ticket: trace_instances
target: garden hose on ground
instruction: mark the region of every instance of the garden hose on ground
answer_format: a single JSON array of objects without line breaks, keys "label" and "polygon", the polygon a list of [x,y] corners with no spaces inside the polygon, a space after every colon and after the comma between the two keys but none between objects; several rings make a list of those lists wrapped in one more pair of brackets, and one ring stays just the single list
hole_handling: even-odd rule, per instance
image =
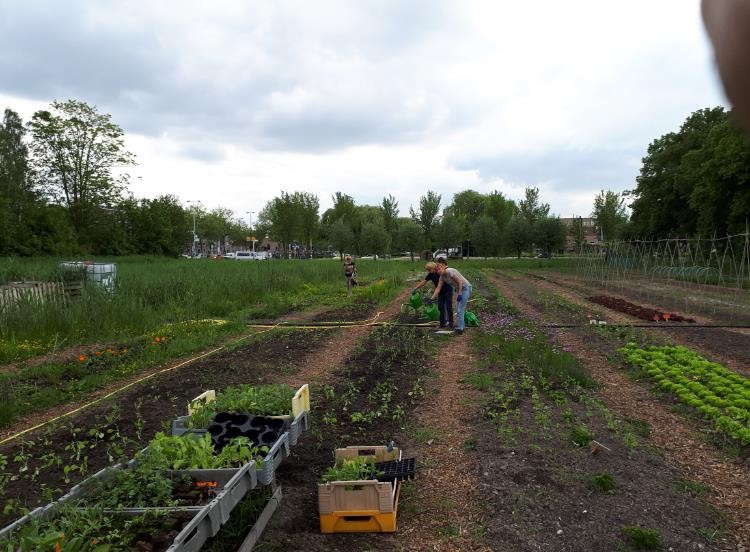
[{"label": "garden hose on ground", "polygon": [[268,326],[265,330],[242,336],[224,345],[181,362],[176,365],[166,368],[144,376],[117,389],[103,396],[93,400],[81,406],[45,421],[0,440],[0,445],[7,443],[25,434],[77,413],[101,402],[127,389],[154,377],[180,368],[197,360],[207,357],[228,347],[244,340],[250,337],[271,331],[278,326]]}]

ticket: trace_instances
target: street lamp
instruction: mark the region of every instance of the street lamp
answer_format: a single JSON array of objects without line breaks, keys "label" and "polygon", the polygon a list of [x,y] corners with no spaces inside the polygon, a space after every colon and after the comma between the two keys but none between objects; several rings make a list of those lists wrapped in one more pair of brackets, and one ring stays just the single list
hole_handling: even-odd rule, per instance
[{"label": "street lamp", "polygon": [[[195,206],[191,208],[193,216],[193,233],[192,231],[193,236],[191,249],[193,258],[196,253],[195,246],[197,241],[196,226],[196,211],[197,207]],[[190,204],[201,204],[200,200],[188,200],[187,203]]]},{"label": "street lamp", "polygon": [[[253,234],[252,221],[252,215],[256,212],[251,212],[249,211],[244,213],[250,215],[249,218],[249,226],[251,234]],[[255,236],[252,236],[253,239],[251,239],[252,243],[252,251],[255,252],[255,244],[257,240],[254,239]]]}]

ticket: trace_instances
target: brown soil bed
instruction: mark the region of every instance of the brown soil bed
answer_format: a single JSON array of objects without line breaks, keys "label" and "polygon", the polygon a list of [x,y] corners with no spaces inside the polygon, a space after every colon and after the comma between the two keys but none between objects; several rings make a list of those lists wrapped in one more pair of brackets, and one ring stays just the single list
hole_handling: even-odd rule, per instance
[{"label": "brown soil bed", "polygon": [[[550,453],[539,455],[535,448],[513,447],[510,453],[492,452],[504,475],[525,465],[531,479],[540,478],[542,490],[549,485],[560,487],[550,493],[543,493],[531,502],[534,509],[546,509],[552,504],[559,517],[571,521],[583,542],[599,543],[586,550],[614,549],[604,544],[616,525],[637,524],[659,527],[665,543],[677,550],[738,550],[737,545],[750,543],[750,506],[746,499],[750,492],[750,475],[742,460],[728,458],[699,436],[697,427],[678,414],[671,412],[676,402],[648,391],[648,387],[631,380],[609,362],[620,344],[584,327],[557,331],[558,337],[586,367],[601,386],[597,393],[611,411],[626,421],[634,420],[638,429],[645,421],[651,432],[638,438],[644,445],[631,450],[614,440],[608,427],[595,418],[589,418],[587,423],[597,437],[612,449],[612,454],[593,456],[586,454],[571,455],[564,442],[551,442]],[[533,302],[535,282],[499,277],[495,280],[505,296],[526,315],[540,322],[551,322],[542,304]],[[602,496],[592,493],[584,499],[585,485],[576,475],[607,471],[621,483],[614,496]],[[518,538],[522,539],[529,522],[528,516],[521,520],[507,519],[502,529],[511,533],[514,525],[526,529],[518,531]],[[542,471],[550,458],[557,458],[558,471]],[[706,491],[705,497],[690,496],[690,491]],[[554,322],[566,322],[557,311]],[[717,515],[706,503],[717,507],[722,514]],[[577,494],[581,499],[578,504],[570,498]],[[490,441],[482,438],[480,448]],[[535,549],[523,547],[520,542],[518,550]],[[649,450],[651,444],[659,454]],[[705,535],[714,535],[711,541]]]},{"label": "brown soil bed", "polygon": [[675,313],[667,313],[645,307],[617,298],[605,295],[596,295],[589,297],[589,301],[603,306],[607,308],[628,314],[642,320],[658,322],[663,321],[696,323],[694,318],[687,318]]}]

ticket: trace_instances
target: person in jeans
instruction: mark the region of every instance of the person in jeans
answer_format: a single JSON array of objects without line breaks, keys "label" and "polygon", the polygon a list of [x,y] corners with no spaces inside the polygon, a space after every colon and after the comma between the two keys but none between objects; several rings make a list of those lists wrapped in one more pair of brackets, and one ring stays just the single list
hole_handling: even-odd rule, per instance
[{"label": "person in jeans", "polygon": [[[442,328],[448,327],[453,329],[453,317],[452,296],[453,288],[449,285],[444,285],[438,296],[438,307],[440,315],[439,327]],[[428,282],[432,282],[436,290],[440,280],[438,272],[438,263],[432,262],[428,262],[425,266],[427,273],[424,279],[412,289],[412,294],[416,292]],[[445,261],[440,259],[443,263]]]},{"label": "person in jeans", "polygon": [[456,328],[454,333],[457,335],[462,335],[465,328],[465,314],[466,306],[471,295],[472,287],[469,281],[457,270],[453,268],[449,268],[446,264],[438,264],[438,272],[440,276],[440,280],[438,286],[432,296],[433,301],[437,297],[442,289],[446,285],[451,285],[456,292],[457,314]]}]

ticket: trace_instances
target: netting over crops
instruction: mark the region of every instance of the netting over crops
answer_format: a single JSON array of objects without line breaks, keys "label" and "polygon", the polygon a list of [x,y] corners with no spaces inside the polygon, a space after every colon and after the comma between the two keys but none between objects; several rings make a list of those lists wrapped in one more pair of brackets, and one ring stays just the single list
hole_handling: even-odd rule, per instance
[{"label": "netting over crops", "polygon": [[577,278],[614,293],[638,299],[640,303],[649,303],[672,309],[708,316],[720,323],[750,324],[750,232],[721,238],[674,238],[655,240],[639,240],[612,242],[605,244],[584,246],[576,266]]}]

